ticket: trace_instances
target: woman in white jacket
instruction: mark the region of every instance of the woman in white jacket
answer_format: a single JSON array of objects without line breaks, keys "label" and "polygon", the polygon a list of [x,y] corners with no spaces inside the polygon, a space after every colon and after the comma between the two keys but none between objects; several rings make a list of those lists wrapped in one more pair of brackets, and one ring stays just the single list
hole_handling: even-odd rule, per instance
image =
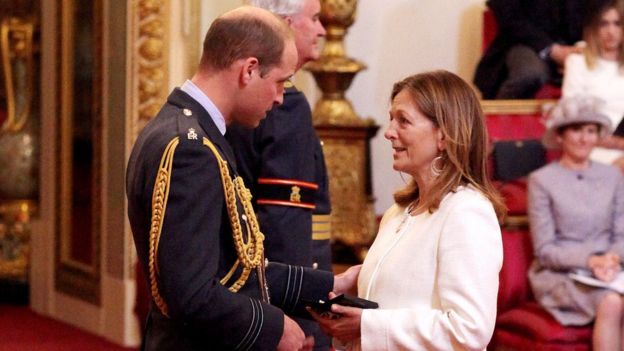
[{"label": "woman in white jacket", "polygon": [[391,97],[390,122],[385,134],[393,149],[394,169],[408,174],[413,178],[407,187],[394,194],[396,204],[385,213],[377,236],[361,268],[355,266],[343,274],[357,276],[357,292],[359,296],[379,303],[379,309],[362,309],[333,305],[331,311],[340,315],[339,319],[329,319],[313,314],[327,333],[334,335],[336,349],[369,350],[484,350],[494,330],[499,273],[502,263],[502,246],[499,222],[505,211],[501,199],[488,180],[486,173],[486,153],[487,135],[483,116],[478,99],[471,88],[459,77],[447,71],[434,71],[411,76],[395,84]]}]

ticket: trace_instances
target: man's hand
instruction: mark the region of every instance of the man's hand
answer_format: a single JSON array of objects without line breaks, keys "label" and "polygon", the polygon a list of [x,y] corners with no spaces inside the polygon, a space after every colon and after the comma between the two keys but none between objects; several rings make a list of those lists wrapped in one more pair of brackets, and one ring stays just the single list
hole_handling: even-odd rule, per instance
[{"label": "man's hand", "polygon": [[555,43],[552,46],[550,54],[550,58],[559,66],[563,67],[565,60],[569,54],[574,53],[580,53],[583,51],[582,47],[577,46],[573,46],[563,45]]},{"label": "man's hand", "polygon": [[345,293],[353,295],[357,295],[357,281],[362,264],[358,265],[352,266],[344,272],[339,274],[334,277],[334,284],[333,291],[337,294],[341,294]]},{"label": "man's hand", "polygon": [[[287,351],[300,350],[304,349],[304,346],[308,348],[309,341],[306,341],[305,334],[296,322],[284,314],[284,330],[281,338],[277,348],[278,351]],[[313,344],[313,338],[312,340],[312,346]]]}]

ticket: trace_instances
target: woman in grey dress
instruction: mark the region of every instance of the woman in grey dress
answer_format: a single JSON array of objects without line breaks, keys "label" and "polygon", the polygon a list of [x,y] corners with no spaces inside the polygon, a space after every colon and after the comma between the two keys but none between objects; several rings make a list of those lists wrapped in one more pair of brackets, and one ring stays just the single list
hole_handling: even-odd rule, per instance
[{"label": "woman in grey dress", "polygon": [[610,119],[599,112],[601,103],[599,99],[586,96],[578,96],[563,99],[550,111],[543,142],[547,148],[562,149],[561,157],[557,162],[553,162],[532,173],[529,178],[529,217],[535,256],[535,260],[529,272],[529,277],[535,298],[563,325],[584,325],[594,322],[593,350],[622,350],[624,330],[622,325],[624,304],[622,296],[612,290],[590,287],[573,281],[567,274],[571,271],[583,269],[596,278],[605,281],[612,281],[620,271],[624,252],[624,178],[617,168],[589,160],[589,154],[600,139],[611,132]]}]

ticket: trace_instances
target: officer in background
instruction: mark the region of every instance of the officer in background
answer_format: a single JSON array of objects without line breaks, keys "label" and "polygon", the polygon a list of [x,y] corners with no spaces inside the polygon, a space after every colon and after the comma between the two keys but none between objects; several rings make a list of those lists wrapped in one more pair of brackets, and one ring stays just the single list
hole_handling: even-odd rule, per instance
[{"label": "officer in background", "polygon": [[224,137],[226,126],[233,122],[252,128],[258,124],[268,110],[283,101],[283,83],[293,74],[297,65],[297,53],[292,33],[282,20],[267,11],[252,7],[242,7],[226,13],[213,22],[205,38],[202,57],[196,74],[181,87],[174,90],[158,114],[141,132],[132,151],[127,170],[128,213],[138,254],[152,295],[152,302],[145,333],[144,350],[249,350],[297,350],[311,347],[313,341],[306,338],[299,326],[282,312],[306,314],[300,301],[325,299],[332,288],[339,292],[354,281],[342,283],[340,276],[334,280],[331,273],[272,262],[265,268],[263,238],[251,205],[249,192],[238,175],[234,154]]},{"label": "officer in background", "polygon": [[[270,261],[274,261],[331,271],[330,224],[329,215],[331,211],[327,176],[321,143],[313,127],[310,107],[303,93],[287,81],[285,87],[284,104],[274,107],[256,129],[252,130],[236,124],[228,129],[227,137],[235,151],[240,173],[251,189],[259,223],[265,236],[265,255]],[[282,17],[294,31],[297,50],[299,56],[297,70],[306,63],[319,57],[319,41],[326,33],[319,19],[320,7],[319,0],[248,0],[248,4],[264,8]],[[315,336],[315,350],[328,350],[330,343],[329,337],[322,333],[316,323],[307,319],[295,318],[306,334]]]}]

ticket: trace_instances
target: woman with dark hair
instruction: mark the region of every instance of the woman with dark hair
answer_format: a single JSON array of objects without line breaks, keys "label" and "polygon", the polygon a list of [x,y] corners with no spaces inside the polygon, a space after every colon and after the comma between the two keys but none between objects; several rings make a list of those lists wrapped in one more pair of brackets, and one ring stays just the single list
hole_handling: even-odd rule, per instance
[{"label": "woman with dark hair", "polygon": [[[498,218],[504,216],[505,209],[497,192],[491,185],[486,174],[486,157],[487,134],[479,101],[474,92],[461,78],[447,71],[434,71],[411,76],[395,84],[391,96],[390,123],[384,135],[391,143],[395,170],[409,174],[412,179],[406,187],[394,194],[395,204],[384,215],[376,238],[365,259],[353,288],[359,296],[379,303],[379,309],[363,309],[334,305],[331,311],[340,315],[339,319],[326,319],[314,313],[324,331],[334,336],[336,349],[367,350],[465,349],[484,350],[491,337],[495,322],[499,271],[502,264],[502,244]],[[359,270],[352,268],[347,274],[357,275]]]},{"label": "woman with dark hair", "polygon": [[571,98],[564,98],[549,112],[543,141],[546,147],[561,150],[561,156],[558,162],[553,162],[530,174],[528,189],[528,209],[535,260],[529,271],[529,277],[536,300],[563,325],[584,325],[594,322],[593,335],[593,350],[622,350],[624,302],[618,293],[602,288],[596,288],[576,282],[568,274],[572,272],[581,272],[606,282],[612,281],[621,270],[621,265],[624,254],[624,178],[617,168],[590,160],[589,155],[596,144],[611,131],[611,121],[600,110],[600,100],[594,97],[577,95]]},{"label": "woman with dark hair", "polygon": [[[602,99],[605,103],[600,107],[601,111],[609,117],[613,126],[617,126],[624,116],[624,47],[623,43],[624,25],[624,2],[620,0],[595,0],[590,3],[588,14],[584,26],[584,39],[586,46],[582,54],[571,54],[566,60],[564,77],[562,89],[563,97],[572,97],[576,95],[591,95]],[[617,137],[608,137],[601,141],[591,154],[591,159],[610,164],[616,164],[624,172],[624,134]]]}]

